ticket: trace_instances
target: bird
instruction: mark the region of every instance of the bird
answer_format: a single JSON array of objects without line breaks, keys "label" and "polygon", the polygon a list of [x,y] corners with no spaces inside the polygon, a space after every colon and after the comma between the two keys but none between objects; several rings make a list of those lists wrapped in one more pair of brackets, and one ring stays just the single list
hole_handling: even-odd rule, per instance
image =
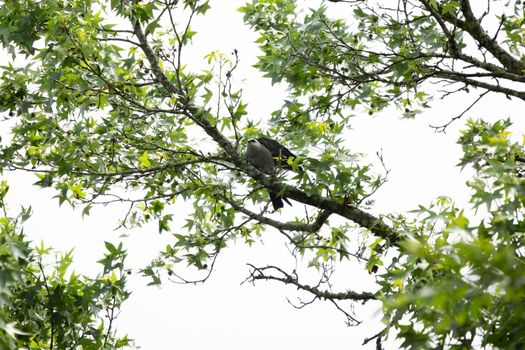
[{"label": "bird", "polygon": [[[261,137],[256,139],[252,138],[248,140],[245,154],[247,158],[253,166],[262,172],[268,175],[273,175],[277,166],[278,167],[292,169],[292,168],[288,163],[288,159],[297,158],[293,153],[277,141],[267,138]],[[280,196],[274,192],[269,191],[269,194],[274,210],[277,210],[284,207],[283,199],[285,201],[290,205],[291,204],[286,197]]]}]

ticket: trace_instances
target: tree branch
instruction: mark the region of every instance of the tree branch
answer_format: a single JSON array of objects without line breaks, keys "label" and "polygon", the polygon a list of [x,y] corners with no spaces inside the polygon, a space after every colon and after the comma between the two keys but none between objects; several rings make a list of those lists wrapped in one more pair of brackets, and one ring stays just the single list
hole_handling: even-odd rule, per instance
[{"label": "tree branch", "polygon": [[485,89],[491,91],[495,92],[502,93],[507,96],[513,96],[525,101],[525,92],[514,89],[501,86],[498,84],[492,84],[488,83],[468,77],[461,73],[452,71],[440,70],[432,73],[428,76],[432,76],[463,83],[469,85]]},{"label": "tree branch", "polygon": [[[372,300],[376,300],[375,294],[367,292],[360,293],[348,290],[345,292],[334,293],[329,291],[318,289],[320,288],[300,283],[297,276],[293,276],[276,266],[256,267],[252,264],[248,264],[252,269],[249,276],[246,281],[265,280],[272,280],[281,282],[287,284],[296,286],[297,289],[306,291],[316,296],[317,298],[334,301],[339,300],[348,300],[366,302]],[[267,271],[276,271],[283,276],[278,276],[270,274],[266,274]]]},{"label": "tree branch", "polygon": [[481,46],[485,48],[508,70],[514,73],[522,75],[525,71],[525,65],[506,51],[494,40],[489,36],[473,13],[469,0],[461,0],[460,5],[461,11],[464,15],[465,21],[457,21],[457,25],[468,32]]},{"label": "tree branch", "polygon": [[50,333],[51,331],[50,340],[50,350],[54,350],[54,342],[55,332],[54,317],[55,319],[54,312],[54,307],[50,290],[49,289],[48,282],[41,260],[39,260],[38,265],[42,275],[44,288],[45,288],[48,299],[49,306],[48,306],[50,314]]},{"label": "tree branch", "polygon": [[160,66],[156,55],[149,45],[141,27],[139,22],[134,19],[134,31],[145,54],[150,64],[152,70],[157,79],[163,86],[168,91],[178,97],[177,102],[187,117],[191,119],[205,131],[228,155],[233,163],[247,174],[266,187],[277,193],[281,193],[287,197],[302,203],[310,205],[330,212],[335,213],[352,221],[367,229],[371,230],[374,234],[387,240],[391,243],[395,243],[399,238],[397,233],[380,219],[354,207],[350,207],[335,200],[316,195],[308,194],[294,187],[280,183],[273,179],[267,177],[252,166],[240,155],[230,141],[220,132],[216,126],[212,125],[206,117],[206,113],[203,109],[196,106],[193,103],[184,93],[184,91],[172,83],[163,72]]},{"label": "tree branch", "polygon": [[318,232],[321,228],[326,222],[328,218],[332,213],[328,211],[324,211],[320,212],[316,219],[313,223],[309,224],[301,223],[293,223],[281,222],[264,216],[264,215],[253,212],[240,205],[235,201],[228,197],[220,195],[219,198],[228,203],[236,210],[246,215],[252,219],[265,224],[269,225],[276,228],[280,230],[289,231],[312,232]]},{"label": "tree branch", "polygon": [[479,95],[477,99],[473,102],[465,109],[458,115],[452,118],[445,124],[439,126],[431,125],[429,126],[434,129],[435,129],[436,132],[441,132],[445,133],[446,132],[446,128],[456,120],[460,119],[460,118],[474,106],[486,95],[491,91],[486,90],[486,91]]}]

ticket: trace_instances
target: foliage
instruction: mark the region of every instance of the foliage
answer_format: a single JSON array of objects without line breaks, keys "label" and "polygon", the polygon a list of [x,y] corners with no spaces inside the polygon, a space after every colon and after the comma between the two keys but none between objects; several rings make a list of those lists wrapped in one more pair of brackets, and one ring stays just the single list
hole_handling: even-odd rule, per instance
[{"label": "foliage", "polygon": [[[247,22],[260,33],[259,44],[265,54],[257,66],[276,82],[286,81],[297,100],[284,107],[279,116],[290,119],[298,115],[311,116],[312,109],[328,119],[334,118],[348,107],[354,109],[361,105],[371,113],[394,104],[409,117],[429,106],[425,82],[440,78],[452,83],[444,86],[443,96],[477,87],[485,89],[473,103],[477,103],[490,91],[524,99],[522,89],[505,89],[509,81],[524,82],[523,51],[516,23],[523,23],[523,5],[519,2],[501,10],[500,25],[490,39],[481,24],[491,10],[490,5],[478,17],[468,1],[401,1],[397,8],[380,1],[352,2],[352,23],[328,17],[328,5],[301,13],[296,3],[289,1],[255,1],[242,9]],[[471,203],[478,213],[469,218],[465,211],[456,207],[450,199],[439,198],[430,208],[420,206],[417,219],[393,217],[391,222],[402,238],[396,249],[389,249],[394,258],[378,281],[382,288],[378,295],[384,303],[385,320],[402,341],[402,347],[412,349],[471,348],[475,347],[523,349],[523,274],[524,270],[523,223],[524,184],[523,179],[523,144],[511,142],[510,120],[489,124],[482,121],[469,121],[460,140],[464,153],[459,165],[475,169],[476,175],[468,184],[472,191]],[[381,264],[383,252],[371,256],[373,262]],[[468,109],[437,130],[442,132]],[[491,76],[497,84],[493,85],[482,77]],[[298,114],[290,105],[301,110]]]},{"label": "foliage", "polygon": [[[108,252],[100,262],[103,266],[103,273],[93,278],[78,275],[70,271],[73,258],[72,251],[58,256],[42,244],[38,247],[32,247],[18,226],[29,217],[30,209],[26,209],[17,218],[0,217],[1,230],[0,235],[1,282],[0,289],[0,348],[5,349],[77,349],[115,349],[129,347],[130,343],[127,337],[116,336],[112,324],[123,301],[128,298],[129,293],[126,289],[126,273],[123,265],[126,254],[121,244],[117,247],[107,242]],[[1,182],[2,192],[0,206],[5,209],[4,197],[7,191],[7,183]],[[48,263],[51,258],[56,260]]]},{"label": "foliage", "polygon": [[[296,2],[284,0],[270,1],[254,1],[242,8],[246,22],[260,33],[258,41],[265,55],[260,57],[257,67],[276,82],[285,81],[290,87],[290,92],[298,99],[279,112],[283,119],[307,118],[314,111],[326,118],[344,113],[346,107],[362,106],[370,115],[394,104],[407,117],[413,117],[429,106],[430,95],[427,82],[448,81],[441,88],[444,96],[460,91],[469,92],[473,87],[516,97],[523,100],[525,96],[521,90],[506,87],[514,82],[522,84],[525,67],[522,60],[523,50],[520,39],[520,25],[523,21],[523,4],[517,0],[513,5],[499,6],[498,1],[487,1],[472,8],[469,1],[404,0],[393,6],[387,1],[345,1],[353,4],[345,9],[351,13],[349,20],[334,18],[329,13],[334,5],[328,4],[302,12]],[[495,29],[491,38],[482,23],[490,17],[500,21],[500,27]],[[485,77],[494,77],[492,82]]]},{"label": "foliage", "polygon": [[[6,66],[2,72],[4,81],[12,83],[3,90],[18,92],[22,96],[16,100],[9,95],[3,108],[18,119],[10,145],[2,149],[3,166],[8,169],[35,169],[40,180],[37,185],[56,187],[59,202],[82,206],[86,214],[94,203],[129,202],[130,210],[122,226],[137,225],[153,220],[158,220],[159,232],[170,231],[174,205],[190,198],[195,211],[187,221],[185,234],[174,232],[174,243],[168,247],[159,260],[144,270],[157,284],[159,268],[170,271],[172,266],[183,259],[201,270],[211,266],[217,254],[229,241],[239,237],[249,242],[254,240],[251,233],[260,231],[260,220],[254,220],[255,212],[246,208],[242,218],[237,207],[247,202],[267,202],[262,186],[273,186],[276,193],[284,190],[284,184],[264,177],[246,164],[240,154],[247,138],[262,132],[290,141],[288,147],[302,147],[315,142],[321,150],[312,157],[300,156],[312,165],[308,173],[282,176],[290,187],[301,188],[300,192],[287,196],[314,204],[326,197],[320,209],[336,209],[358,222],[375,220],[359,209],[348,207],[345,203],[360,204],[364,209],[370,204],[369,197],[384,181],[383,176],[373,174],[368,165],[357,162],[358,157],[344,147],[340,134],[344,128],[344,118],[337,123],[312,119],[304,130],[301,123],[286,131],[273,121],[267,131],[248,120],[241,92],[234,89],[230,79],[235,72],[238,57],[229,58],[214,52],[207,56],[210,68],[194,74],[186,69],[184,53],[192,38],[191,18],[207,11],[207,2],[171,2],[166,9],[179,13],[178,19],[187,18],[187,23],[175,22],[170,18],[154,19],[161,5],[157,2],[125,6],[121,3],[99,4],[101,11],[85,11],[86,2],[70,2],[62,9],[43,3],[26,11],[38,11],[38,17],[28,15],[29,19],[41,18],[46,24],[39,33],[42,44],[31,59],[34,65]],[[298,232],[292,240],[318,245],[318,238]],[[4,23],[17,22],[14,13],[10,3],[4,6]],[[327,218],[318,209],[299,219],[296,225],[304,225],[312,217]],[[334,240],[330,245],[347,255],[344,240]],[[16,47],[24,52],[26,44],[10,39],[12,52]],[[386,237],[388,227],[376,223],[375,230]],[[211,92],[217,84],[223,93],[215,97]],[[127,29],[117,20],[130,22],[134,30]],[[126,197],[121,193],[133,193],[134,197]],[[331,255],[338,253],[330,248],[327,253]],[[207,142],[204,150],[201,137]]]},{"label": "foliage", "polygon": [[472,193],[472,205],[484,215],[470,218],[447,198],[441,198],[429,208],[420,207],[418,213],[421,218],[418,223],[402,224],[408,239],[400,244],[399,256],[394,259],[386,274],[381,277],[382,292],[385,296],[384,307],[392,325],[397,328],[406,348],[465,348],[485,347],[490,348],[521,349],[525,345],[523,336],[524,288],[524,235],[523,206],[525,202],[524,191],[525,183],[522,178],[523,163],[516,161],[516,156],[523,153],[523,144],[512,143],[508,129],[511,123],[507,120],[491,124],[481,121],[470,121],[460,140],[465,153],[460,164],[464,166],[470,165],[477,170],[477,174],[469,183]]},{"label": "foliage", "polygon": [[[249,106],[233,79],[239,62],[239,51],[226,55],[214,51],[205,57],[201,71],[190,71],[194,58],[187,54],[198,37],[192,21],[210,9],[208,1],[27,1],[4,2],[0,7],[0,41],[14,58],[26,57],[2,67],[0,110],[16,122],[10,140],[0,148],[0,169],[33,171],[38,177],[37,186],[55,188],[58,202],[81,207],[86,215],[93,205],[116,202],[130,204],[121,226],[130,227],[156,220],[159,232],[169,232],[174,238],[156,260],[142,270],[157,285],[166,277],[185,282],[204,281],[212,273],[217,255],[237,239],[251,245],[265,229],[275,228],[291,246],[292,254],[308,257],[308,266],[320,272],[318,285],[303,284],[296,271],[290,273],[277,266],[252,267],[249,280],[276,280],[312,294],[314,299],[327,299],[344,312],[350,325],[359,324],[351,308],[344,308],[340,302],[366,302],[379,299],[383,304],[387,327],[365,341],[376,340],[377,348],[390,332],[400,338],[405,349],[488,347],[519,349],[523,347],[523,202],[523,144],[512,141],[508,120],[490,124],[483,121],[468,121],[460,140],[464,153],[459,166],[472,168],[477,174],[469,183],[474,212],[456,207],[451,199],[440,198],[429,207],[422,206],[413,214],[375,216],[369,213],[389,171],[375,168],[345,147],[345,131],[352,126],[353,113],[372,114],[392,106],[411,119],[429,107],[439,85],[441,98],[459,92],[479,92],[460,114],[435,130],[443,131],[491,92],[524,101],[523,4],[515,0],[506,5],[486,0],[482,10],[467,0],[333,1],[308,10],[292,0],[258,0],[241,7],[246,23],[258,32],[262,54],[256,66],[275,83],[285,84],[290,95],[279,110],[257,122],[248,117]],[[124,259],[122,248],[108,245],[109,253],[101,279],[63,278],[69,255],[59,261],[56,269],[46,274],[37,259],[26,263],[41,298],[74,295],[82,284],[102,298],[95,303],[100,311],[111,297],[117,306],[125,298],[123,274],[106,276],[114,269],[122,273],[124,267],[107,261]],[[256,136],[274,137],[295,152],[304,171],[281,171],[274,176],[265,176],[250,165],[243,156],[246,139]],[[331,291],[330,273],[340,262],[363,263],[371,274],[384,267],[377,279],[379,292]],[[266,193],[268,189],[304,205],[304,213],[292,219],[268,212]],[[182,230],[175,232],[172,222],[184,205],[194,207]],[[176,271],[182,261],[203,273],[190,280]],[[79,309],[71,315],[83,315],[86,326],[95,320]],[[13,271],[5,277],[9,284],[23,277]],[[343,7],[348,18],[338,18],[333,11]],[[43,336],[53,338],[53,328],[47,325]],[[62,306],[74,305],[73,299],[61,300]],[[112,293],[114,285],[121,287],[117,298]],[[26,316],[11,314],[17,322]]]}]

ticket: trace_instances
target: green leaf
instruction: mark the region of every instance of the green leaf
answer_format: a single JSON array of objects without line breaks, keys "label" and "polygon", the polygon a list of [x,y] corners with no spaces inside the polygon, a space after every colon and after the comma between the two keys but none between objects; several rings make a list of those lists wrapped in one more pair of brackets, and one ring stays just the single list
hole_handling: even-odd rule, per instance
[{"label": "green leaf", "polygon": [[118,252],[117,248],[111,243],[107,241],[104,242],[104,243],[107,250],[112,254],[114,254]]},{"label": "green leaf", "polygon": [[161,27],[161,25],[158,20],[156,20],[151,22],[146,26],[145,33],[148,34],[152,34],[154,33],[156,29]]},{"label": "green leaf", "polygon": [[149,155],[147,151],[144,151],[142,155],[138,158],[139,162],[139,167],[142,168],[150,168],[151,166]]}]

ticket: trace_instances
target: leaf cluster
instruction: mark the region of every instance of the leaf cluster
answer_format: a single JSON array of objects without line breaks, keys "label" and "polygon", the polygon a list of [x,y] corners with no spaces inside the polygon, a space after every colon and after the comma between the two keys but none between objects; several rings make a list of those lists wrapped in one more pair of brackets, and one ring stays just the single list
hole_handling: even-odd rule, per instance
[{"label": "leaf cluster", "polygon": [[525,297],[523,284],[525,237],[524,207],[525,203],[521,156],[524,144],[513,143],[509,128],[511,124],[508,120],[491,123],[471,120],[459,141],[464,149],[463,166],[470,164],[476,171],[476,176],[468,183],[473,192],[471,199],[473,206],[482,216],[470,214],[456,208],[450,199],[442,198],[428,208],[422,206],[417,212],[419,219],[411,223],[398,222],[406,233],[406,239],[400,242],[399,255],[395,258],[380,282],[384,299],[384,306],[389,324],[396,329],[404,347],[409,349],[428,348],[454,348],[463,349],[477,347],[519,349],[524,346],[524,314],[523,301]]},{"label": "leaf cluster", "polygon": [[[17,218],[11,218],[6,215],[0,218],[0,261],[2,268],[0,274],[0,346],[4,349],[75,349],[79,347],[86,349],[113,349],[128,348],[132,345],[128,337],[116,335],[113,323],[123,302],[128,298],[130,293],[126,288],[127,271],[124,266],[126,253],[121,244],[117,247],[107,242],[108,251],[100,262],[103,266],[102,273],[95,277],[77,275],[71,268],[73,261],[73,252],[57,254],[42,244],[34,248],[27,240],[18,226],[30,216],[30,209],[25,209]],[[7,191],[5,182],[1,182],[3,190],[0,199],[3,207],[3,199]]]}]

